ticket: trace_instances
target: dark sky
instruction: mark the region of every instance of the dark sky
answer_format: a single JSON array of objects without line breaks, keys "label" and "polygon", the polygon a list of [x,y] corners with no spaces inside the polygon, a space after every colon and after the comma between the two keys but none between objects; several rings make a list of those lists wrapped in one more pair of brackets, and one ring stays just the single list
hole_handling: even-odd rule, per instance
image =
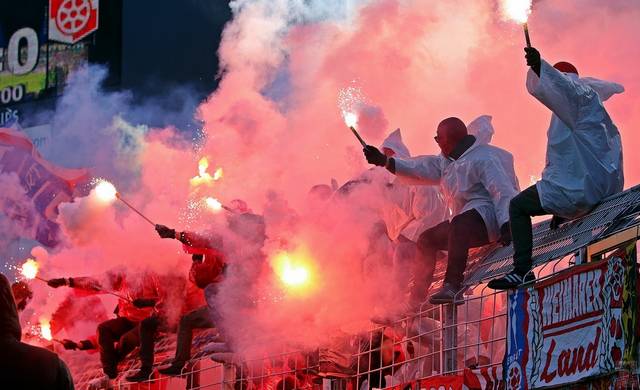
[{"label": "dark sky", "polygon": [[224,25],[230,20],[231,14],[227,0],[137,0],[123,1],[122,52],[122,86],[133,90],[136,97],[162,94],[177,85],[194,87],[203,97],[217,87],[216,77],[218,69],[217,50]]}]

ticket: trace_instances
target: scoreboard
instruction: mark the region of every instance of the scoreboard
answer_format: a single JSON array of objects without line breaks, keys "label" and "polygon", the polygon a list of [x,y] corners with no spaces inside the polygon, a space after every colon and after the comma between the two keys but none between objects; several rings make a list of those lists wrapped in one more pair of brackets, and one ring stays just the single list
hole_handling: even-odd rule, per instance
[{"label": "scoreboard", "polygon": [[68,75],[75,69],[88,61],[89,48],[92,43],[91,33],[98,28],[98,0],[3,0],[0,5],[0,126],[6,125],[12,114],[11,106],[44,98],[58,96],[63,91]]}]

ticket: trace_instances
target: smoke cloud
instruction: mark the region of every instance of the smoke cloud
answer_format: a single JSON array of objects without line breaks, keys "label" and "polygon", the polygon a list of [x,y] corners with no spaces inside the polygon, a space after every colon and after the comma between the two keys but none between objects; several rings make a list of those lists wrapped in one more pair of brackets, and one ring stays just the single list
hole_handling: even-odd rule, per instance
[{"label": "smoke cloud", "polygon": [[[194,134],[173,128],[156,129],[127,119],[127,95],[105,93],[99,89],[100,69],[88,68],[75,76],[56,116],[67,145],[58,146],[50,158],[66,156],[68,165],[90,165],[96,174],[114,182],[125,198],[153,220],[182,230],[213,231],[221,235],[231,272],[221,285],[215,302],[224,319],[220,325],[241,354],[253,355],[284,346],[311,347],[324,342],[339,331],[365,330],[372,316],[393,313],[404,299],[390,278],[390,265],[383,260],[366,260],[371,230],[377,221],[381,198],[376,184],[358,186],[348,198],[324,203],[307,195],[312,185],[351,180],[367,169],[360,146],[345,125],[337,105],[338,92],[356,80],[368,103],[361,113],[362,132],[369,144],[379,145],[387,132],[399,127],[410,150],[425,155],[439,152],[432,138],[439,120],[455,115],[467,122],[482,114],[492,115],[496,132],[493,143],[514,153],[517,172],[523,187],[543,169],[549,111],[526,93],[522,27],[503,21],[495,0],[425,2],[401,0],[353,1],[239,0],[230,2],[235,17],[225,30],[219,54],[223,68],[219,88],[199,106],[197,116],[203,125],[203,137],[193,141]],[[634,39],[640,32],[638,3],[620,0],[606,2],[563,0],[536,2],[529,23],[533,43],[548,61],[571,60],[583,75],[619,82],[628,90],[605,104],[620,129],[625,150],[633,150],[640,140],[632,126],[640,120],[640,78],[635,70],[640,50]],[[96,274],[116,266],[127,266],[131,273],[148,268],[160,272],[186,275],[190,260],[175,242],[158,239],[150,225],[119,203],[101,205],[90,195],[60,207],[60,218],[66,238],[64,247],[50,254],[43,271],[46,276]],[[201,205],[204,196],[213,196],[225,204],[242,198],[256,214],[264,215],[267,240],[263,246],[229,227],[227,212],[214,214]],[[277,275],[276,257],[283,252],[305,261],[312,276],[307,290],[299,291],[285,286]],[[188,181],[198,173],[197,162],[206,155],[212,168],[223,167],[225,176],[210,186],[193,188]],[[640,180],[640,156],[625,153],[627,188]],[[148,106],[139,117],[153,118],[154,112]],[[86,103],[69,113],[77,100]]]}]

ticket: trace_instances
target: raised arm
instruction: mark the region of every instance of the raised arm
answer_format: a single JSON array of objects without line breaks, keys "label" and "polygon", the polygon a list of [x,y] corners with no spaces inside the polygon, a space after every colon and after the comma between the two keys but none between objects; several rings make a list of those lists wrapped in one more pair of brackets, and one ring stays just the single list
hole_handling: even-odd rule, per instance
[{"label": "raised arm", "polygon": [[156,225],[155,229],[161,238],[166,238],[177,239],[185,245],[196,248],[201,248],[216,249],[220,248],[222,241],[221,237],[217,235],[207,235],[207,236],[188,231],[180,232],[163,225]]},{"label": "raised arm", "polygon": [[367,145],[363,150],[367,161],[371,164],[384,167],[392,173],[400,177],[405,184],[412,184],[419,185],[423,184],[432,185],[436,185],[440,183],[444,157],[440,156],[421,156],[413,158],[403,159],[392,157],[388,158],[379,150],[375,146]]},{"label": "raised arm", "polygon": [[444,157],[440,156],[419,156],[413,158],[405,159],[391,158],[388,169],[402,179],[401,181],[406,184],[425,185],[439,185],[441,180],[444,161]]},{"label": "raised arm", "polygon": [[[556,69],[544,60],[540,59],[539,54],[536,50],[538,58],[538,64],[533,63],[527,75],[526,85],[528,92],[553,112],[569,128],[574,129],[578,119],[579,110],[582,99],[589,90],[578,82],[577,75],[568,75]],[[530,52],[526,54],[529,56]]]},{"label": "raised arm", "polygon": [[50,279],[47,283],[50,287],[57,288],[63,286],[67,286],[76,290],[78,290],[88,294],[99,294],[103,289],[102,285],[97,279],[90,277],[71,277],[67,278],[58,278]]}]

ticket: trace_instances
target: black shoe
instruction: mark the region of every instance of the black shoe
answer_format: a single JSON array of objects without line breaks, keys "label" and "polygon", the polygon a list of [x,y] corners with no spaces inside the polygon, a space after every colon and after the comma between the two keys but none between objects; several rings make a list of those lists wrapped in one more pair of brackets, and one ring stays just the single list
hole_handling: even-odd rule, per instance
[{"label": "black shoe", "polygon": [[429,302],[435,305],[440,304],[444,304],[453,303],[455,299],[457,294],[460,290],[460,286],[455,286],[449,283],[445,283],[441,289],[441,290],[434,294],[429,298]]},{"label": "black shoe", "polygon": [[179,376],[183,373],[184,365],[173,363],[171,365],[165,368],[159,369],[158,372],[163,375],[170,376]]},{"label": "black shoe", "polygon": [[143,367],[136,373],[132,375],[126,376],[126,380],[130,382],[141,382],[149,380],[152,374],[153,374],[153,370],[151,368],[147,368]]},{"label": "black shoe", "polygon": [[526,273],[524,277],[519,273],[512,271],[512,272],[500,278],[495,279],[490,281],[487,286],[492,289],[499,290],[505,290],[514,289],[524,284],[528,284],[536,280],[534,276],[531,272]]}]

